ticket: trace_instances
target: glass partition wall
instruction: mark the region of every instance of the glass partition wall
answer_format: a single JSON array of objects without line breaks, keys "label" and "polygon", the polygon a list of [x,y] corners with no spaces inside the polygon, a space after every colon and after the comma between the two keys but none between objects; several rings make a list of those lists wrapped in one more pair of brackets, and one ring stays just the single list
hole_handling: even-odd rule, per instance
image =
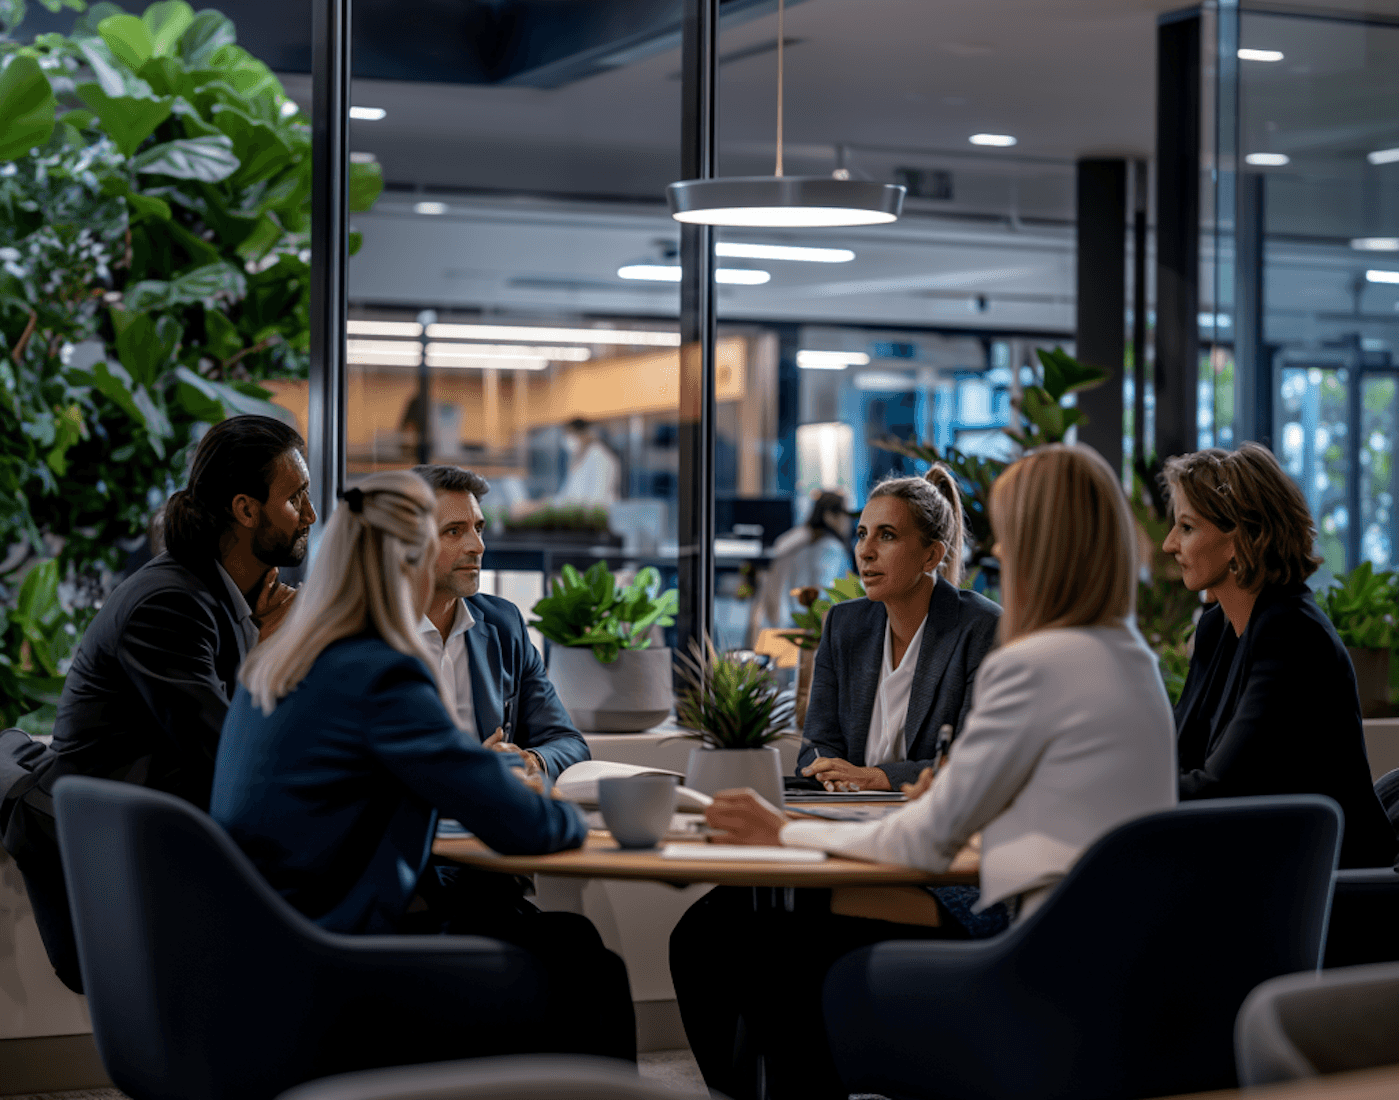
[{"label": "glass partition wall", "polygon": [[1399,25],[1372,20],[1245,11],[1223,4],[1219,7],[1213,70],[1208,79],[1215,95],[1213,203],[1206,196],[1202,251],[1200,444],[1228,446],[1246,437],[1266,441],[1304,491],[1320,529],[1325,576],[1367,561],[1388,569],[1397,565],[1393,450],[1399,397],[1394,353],[1399,336],[1399,69]]}]

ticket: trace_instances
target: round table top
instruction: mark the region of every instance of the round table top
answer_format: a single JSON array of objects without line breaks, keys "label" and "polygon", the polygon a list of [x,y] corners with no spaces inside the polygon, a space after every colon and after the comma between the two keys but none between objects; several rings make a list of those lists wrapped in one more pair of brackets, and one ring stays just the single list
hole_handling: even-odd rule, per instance
[{"label": "round table top", "polygon": [[[665,859],[658,850],[622,850],[607,832],[593,829],[581,848],[546,855],[508,856],[495,853],[476,838],[438,838],[432,851],[438,856],[493,871],[527,875],[541,874],[576,877],[657,881],[680,885],[700,883],[742,886],[797,887],[975,885],[979,878],[979,852],[969,847],[960,852],[947,872],[938,874],[894,864],[876,863],[831,856],[822,862],[780,862],[749,860],[710,860],[696,861]],[[696,839],[674,843],[704,843]]]}]

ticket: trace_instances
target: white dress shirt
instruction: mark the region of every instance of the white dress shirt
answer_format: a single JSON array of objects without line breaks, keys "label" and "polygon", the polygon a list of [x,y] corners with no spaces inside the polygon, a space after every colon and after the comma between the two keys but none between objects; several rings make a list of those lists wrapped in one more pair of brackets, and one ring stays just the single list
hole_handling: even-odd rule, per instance
[{"label": "white dress shirt", "polygon": [[912,685],[928,617],[926,616],[909,643],[897,668],[893,667],[893,647],[892,626],[887,621],[879,684],[873,705],[865,752],[865,766],[873,766],[905,760],[907,750],[905,732],[906,719]]},{"label": "white dress shirt", "polygon": [[422,639],[429,652],[437,661],[436,669],[441,690],[450,711],[461,728],[479,741],[480,735],[476,727],[468,653],[466,647],[465,633],[475,625],[475,620],[465,600],[459,598],[456,603],[456,615],[445,644],[438,630],[424,614],[419,627]]},{"label": "white dress shirt", "polygon": [[974,833],[981,831],[981,907],[1021,895],[1021,917],[1034,909],[1095,840],[1125,821],[1177,804],[1177,772],[1173,715],[1154,656],[1132,625],[1044,630],[1020,639],[986,656],[977,674],[972,709],[945,765],[925,795],[878,821],[859,823],[791,822],[781,829],[782,843],[942,872]]},{"label": "white dress shirt", "polygon": [[216,568],[229,593],[233,609],[237,617],[239,630],[243,637],[246,651],[250,651],[259,641],[259,630],[253,619],[253,613],[244,596],[220,562],[215,561]]}]

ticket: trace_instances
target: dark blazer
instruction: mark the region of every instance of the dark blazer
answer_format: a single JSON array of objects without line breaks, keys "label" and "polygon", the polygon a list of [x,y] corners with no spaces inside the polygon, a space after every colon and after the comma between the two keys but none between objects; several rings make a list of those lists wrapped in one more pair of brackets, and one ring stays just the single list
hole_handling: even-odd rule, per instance
[{"label": "dark blazer", "polygon": [[482,739],[489,737],[498,726],[517,745],[538,752],[553,779],[572,764],[591,758],[589,749],[555,692],[539,652],[529,639],[523,617],[512,603],[494,595],[478,594],[466,599],[476,624],[464,633],[471,679],[476,728]]},{"label": "dark blazer", "polygon": [[485,748],[458,728],[446,712],[429,671],[420,660],[394,650],[373,633],[338,641],[325,649],[301,683],[266,717],[240,685],[225,722],[218,756],[210,812],[255,863],[271,885],[296,908],[328,930],[344,932],[390,932],[397,927],[429,858],[439,809],[502,853],[545,853],[580,845],[587,830],[573,806],[534,794],[507,771],[508,759]]},{"label": "dark blazer", "polygon": [[1341,867],[1387,866],[1394,862],[1399,841],[1374,791],[1364,744],[1361,709],[1353,666],[1334,628],[1305,585],[1265,587],[1259,595],[1243,635],[1237,636],[1222,609],[1216,606],[1201,616],[1185,687],[1176,709],[1181,800],[1315,792],[1336,799],[1345,814]]},{"label": "dark blazer", "polygon": [[177,795],[207,809],[219,734],[236,684],[236,673],[256,633],[249,622],[246,636],[232,597],[213,562],[197,573],[163,552],[117,587],[88,628],[76,652],[58,704],[52,746],[55,756],[46,788],[62,773],[128,780]]},{"label": "dark blazer", "polygon": [[[881,765],[895,791],[901,783],[914,782],[922,768],[931,765],[938,731],[946,723],[958,734],[971,706],[976,669],[993,646],[1001,607],[981,595],[954,587],[939,575],[930,599],[929,614],[917,660],[905,726],[906,761]],[[804,730],[805,743],[798,758],[797,773],[819,754],[864,766],[869,727],[880,676],[887,619],[885,604],[861,598],[834,605],[827,616],[815,660]]]}]

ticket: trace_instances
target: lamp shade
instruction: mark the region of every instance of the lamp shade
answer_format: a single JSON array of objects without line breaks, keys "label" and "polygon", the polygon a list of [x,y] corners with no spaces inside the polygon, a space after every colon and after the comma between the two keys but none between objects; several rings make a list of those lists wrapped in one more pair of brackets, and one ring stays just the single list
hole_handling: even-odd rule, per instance
[{"label": "lamp shade", "polygon": [[903,186],[820,176],[759,176],[688,180],[669,184],[667,195],[673,218],[683,223],[747,227],[826,227],[868,225],[892,222],[899,218],[906,190]]}]

